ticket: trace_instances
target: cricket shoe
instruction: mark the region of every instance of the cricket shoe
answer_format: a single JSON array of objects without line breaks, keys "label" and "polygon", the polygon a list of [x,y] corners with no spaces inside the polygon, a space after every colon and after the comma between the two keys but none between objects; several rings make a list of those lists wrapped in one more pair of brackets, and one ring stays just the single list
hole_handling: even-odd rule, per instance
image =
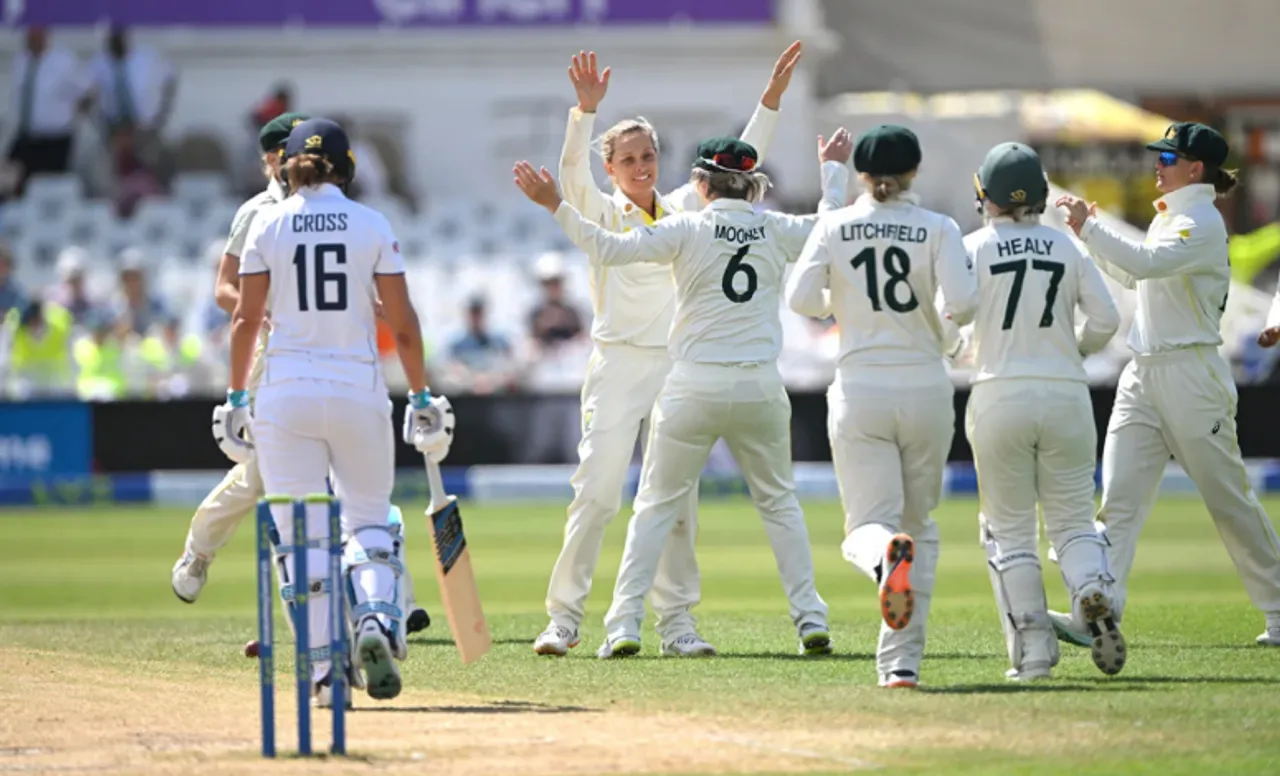
[{"label": "cricket shoe", "polygon": [[608,659],[633,656],[638,654],[641,650],[641,640],[637,637],[624,636],[616,638],[609,638],[598,648],[597,657],[601,659]]},{"label": "cricket shoe", "polygon": [[539,655],[562,656],[566,655],[568,650],[577,646],[581,642],[577,631],[564,627],[552,622],[536,639],[533,646],[534,652]]},{"label": "cricket shoe", "polygon": [[1080,605],[1091,639],[1091,655],[1094,663],[1103,674],[1112,675],[1120,673],[1125,664],[1127,656],[1126,642],[1115,621],[1109,597],[1100,590],[1085,588],[1080,599]]},{"label": "cricket shoe", "polygon": [[824,623],[818,622],[803,622],[798,627],[798,634],[800,643],[799,654],[807,656],[828,655],[832,653],[831,640],[828,626]]},{"label": "cricket shoe", "polygon": [[1050,610],[1048,614],[1056,637],[1061,642],[1087,648],[1092,646],[1092,639],[1087,632],[1079,630],[1071,614],[1058,612]]},{"label": "cricket shoe", "polygon": [[420,632],[427,629],[431,625],[431,620],[427,611],[421,608],[414,608],[409,614],[405,621],[405,630],[407,634],[412,634]]},{"label": "cricket shoe", "polygon": [[386,631],[375,616],[366,616],[359,624],[355,641],[353,656],[357,668],[363,672],[368,694],[373,698],[379,700],[393,699],[401,693],[402,683],[397,661],[394,659],[390,640]]},{"label": "cricket shoe", "polygon": [[888,689],[916,689],[918,686],[918,675],[912,671],[899,669],[892,671],[886,674],[881,674],[879,678],[879,686]]},{"label": "cricket shoe", "polygon": [[1047,661],[1028,661],[1020,668],[1011,668],[1006,673],[1006,678],[1012,681],[1027,682],[1051,679],[1051,663]]},{"label": "cricket shoe", "polygon": [[660,652],[662,656],[685,657],[708,657],[717,655],[715,647],[695,633],[688,633],[669,641],[665,640],[661,643]]},{"label": "cricket shoe", "polygon": [[207,580],[207,569],[213,558],[195,553],[188,548],[175,564],[171,573],[171,583],[173,591],[178,598],[184,602],[191,604],[195,602]]},{"label": "cricket shoe", "polygon": [[1280,647],[1280,626],[1269,626],[1263,633],[1256,638],[1256,643],[1261,646]]},{"label": "cricket shoe", "polygon": [[[313,683],[312,692],[312,705],[317,708],[332,708],[332,667],[321,680]],[[350,679],[350,671],[348,671],[348,681],[344,684],[345,708],[349,710],[353,708],[352,689],[352,683]]]},{"label": "cricket shoe", "polygon": [[910,583],[910,570],[913,562],[914,546],[912,538],[905,534],[900,533],[894,535],[890,540],[884,555],[882,579],[879,591],[880,608],[884,622],[891,630],[902,630],[910,623],[914,607],[914,598]]}]

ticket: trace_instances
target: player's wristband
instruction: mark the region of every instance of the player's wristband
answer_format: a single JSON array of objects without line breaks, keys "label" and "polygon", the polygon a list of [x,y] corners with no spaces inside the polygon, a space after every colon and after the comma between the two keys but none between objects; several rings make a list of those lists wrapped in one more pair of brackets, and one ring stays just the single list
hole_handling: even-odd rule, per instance
[{"label": "player's wristband", "polygon": [[409,392],[408,397],[410,404],[413,409],[425,409],[430,403],[432,397],[428,388],[420,392]]},{"label": "player's wristband", "polygon": [[248,390],[229,390],[227,392],[227,402],[233,407],[247,407],[249,404]]}]

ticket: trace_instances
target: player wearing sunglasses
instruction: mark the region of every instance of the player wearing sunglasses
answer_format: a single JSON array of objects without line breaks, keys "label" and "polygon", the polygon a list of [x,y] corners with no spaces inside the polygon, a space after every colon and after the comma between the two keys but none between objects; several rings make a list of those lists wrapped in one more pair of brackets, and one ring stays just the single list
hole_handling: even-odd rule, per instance
[{"label": "player wearing sunglasses", "polygon": [[[1157,213],[1142,244],[1126,239],[1094,217],[1095,207],[1069,195],[1056,202],[1067,211],[1067,219],[1103,271],[1137,293],[1137,306],[1128,340],[1135,356],[1121,376],[1103,453],[1103,496],[1097,526],[1108,540],[1117,621],[1124,604],[1125,584],[1135,556],[1137,537],[1152,507],[1161,475],[1172,454],[1197,486],[1254,605],[1266,615],[1266,631],[1257,638],[1259,645],[1280,646],[1280,540],[1249,482],[1237,442],[1236,413],[1237,392],[1229,365],[1219,355],[1221,320],[1230,283],[1227,228],[1214,202],[1237,184],[1234,172],[1222,169],[1230,151],[1225,138],[1204,124],[1186,122],[1170,125],[1163,138],[1147,146],[1157,152],[1156,181],[1163,196],[1154,202]],[[1054,616],[1060,638],[1080,644],[1082,634],[1072,632],[1064,615]]]}]

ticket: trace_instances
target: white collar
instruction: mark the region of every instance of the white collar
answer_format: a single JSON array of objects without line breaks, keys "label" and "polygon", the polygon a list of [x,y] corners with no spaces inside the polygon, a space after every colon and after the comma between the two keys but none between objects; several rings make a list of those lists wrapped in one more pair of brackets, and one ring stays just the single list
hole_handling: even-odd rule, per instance
[{"label": "white collar", "polygon": [[612,198],[625,215],[629,216],[637,212],[641,213],[647,222],[659,219],[675,211],[667,204],[660,194],[655,191],[655,217],[650,219],[649,214],[631,200],[621,189],[615,187]]},{"label": "white collar", "polygon": [[1209,184],[1198,183],[1191,184],[1161,197],[1152,203],[1158,213],[1186,213],[1193,205],[1202,201],[1211,202],[1217,197],[1213,186]]},{"label": "white collar", "polygon": [[886,202],[878,202],[869,192],[865,192],[858,196],[854,203],[866,204],[875,207],[889,207],[899,204],[907,204],[916,206],[920,205],[921,200],[918,194],[908,191],[898,193],[897,197]]},{"label": "white collar", "polygon": [[329,183],[323,183],[316,187],[305,187],[294,193],[308,199],[316,198],[337,197],[345,197],[342,191],[335,184]]},{"label": "white collar", "polygon": [[708,209],[722,211],[739,211],[754,212],[755,208],[753,204],[745,200],[737,199],[715,199],[708,203],[704,209]]}]

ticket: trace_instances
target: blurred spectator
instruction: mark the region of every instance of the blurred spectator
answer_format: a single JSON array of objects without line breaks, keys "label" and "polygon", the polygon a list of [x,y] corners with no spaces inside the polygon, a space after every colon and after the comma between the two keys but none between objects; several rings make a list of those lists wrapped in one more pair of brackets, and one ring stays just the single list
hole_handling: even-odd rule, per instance
[{"label": "blurred spectator", "polygon": [[467,330],[450,345],[445,371],[447,382],[466,392],[481,394],[514,391],[518,390],[518,371],[514,352],[508,339],[503,335],[490,332],[486,316],[486,304],[483,298],[477,297],[471,300],[467,307]]},{"label": "blurred spectator", "polygon": [[199,384],[207,371],[204,361],[204,347],[201,338],[196,334],[182,335],[181,321],[172,317],[164,321],[158,332],[143,339],[140,345],[139,355],[146,371],[147,396],[163,400],[185,397],[190,393],[193,384]]},{"label": "blurred spectator", "polygon": [[[220,344],[226,338],[231,316],[219,306],[214,295],[210,294],[205,300],[201,316],[201,326],[203,333],[208,341]],[[210,262],[213,272],[213,282],[210,287],[217,283],[224,249],[227,241],[219,236],[206,249],[206,260]]]},{"label": "blurred spectator", "polygon": [[111,401],[125,397],[126,383],[122,342],[119,329],[107,312],[98,310],[85,321],[90,333],[74,342],[73,355],[78,374],[76,388],[77,397],[85,401]]},{"label": "blurred spectator", "polygon": [[7,243],[0,242],[0,319],[10,310],[25,305],[25,299],[13,277],[14,259],[12,252]]},{"label": "blurred spectator", "polygon": [[41,173],[64,173],[68,171],[76,117],[86,106],[90,85],[87,74],[73,54],[63,48],[49,45],[47,29],[34,25],[26,30],[25,48],[16,54],[12,70],[12,88],[9,105],[14,125],[7,128],[11,141],[7,157],[22,167],[14,194],[21,196],[29,175]]},{"label": "blurred spectator", "polygon": [[169,314],[160,299],[149,294],[144,270],[145,262],[142,252],[135,248],[129,248],[122,252],[119,261],[120,267],[121,295],[115,307],[115,315],[122,326],[138,336],[145,336],[153,326],[169,318]]},{"label": "blurred spectator", "polygon": [[112,129],[111,139],[112,179],[109,188],[118,216],[129,219],[141,200],[150,196],[158,196],[164,194],[164,188],[154,167],[143,161],[137,145],[139,134],[130,125],[120,125]]},{"label": "blurred spectator", "polygon": [[147,47],[134,45],[123,27],[113,27],[109,33],[104,51],[95,56],[91,66],[95,86],[99,115],[114,149],[119,128],[128,128],[129,146],[139,162],[156,172],[162,179],[166,176],[167,159],[161,138],[172,108],[177,83],[176,76],[168,62],[157,52]]},{"label": "blurred spectator", "polygon": [[530,314],[530,334],[539,352],[584,337],[584,332],[581,313],[565,301],[564,284],[565,274],[563,258],[559,253],[549,252],[540,256],[534,268],[541,285],[543,298]]},{"label": "blurred spectator", "polygon": [[284,113],[293,110],[292,88],[289,84],[281,83],[275,86],[273,91],[257,104],[251,113],[250,121],[256,143],[259,129],[265,124]]},{"label": "blurred spectator", "polygon": [[9,348],[6,396],[12,399],[21,399],[71,395],[73,391],[73,374],[71,354],[72,319],[70,313],[54,303],[34,300],[19,308],[10,309],[5,318],[6,339]]},{"label": "blurred spectator", "polygon": [[50,290],[48,298],[71,313],[74,323],[78,325],[85,325],[90,316],[95,312],[95,305],[88,297],[85,288],[85,265],[89,255],[82,247],[72,245],[66,248],[60,253],[57,264],[57,270],[60,280],[59,285]]}]

